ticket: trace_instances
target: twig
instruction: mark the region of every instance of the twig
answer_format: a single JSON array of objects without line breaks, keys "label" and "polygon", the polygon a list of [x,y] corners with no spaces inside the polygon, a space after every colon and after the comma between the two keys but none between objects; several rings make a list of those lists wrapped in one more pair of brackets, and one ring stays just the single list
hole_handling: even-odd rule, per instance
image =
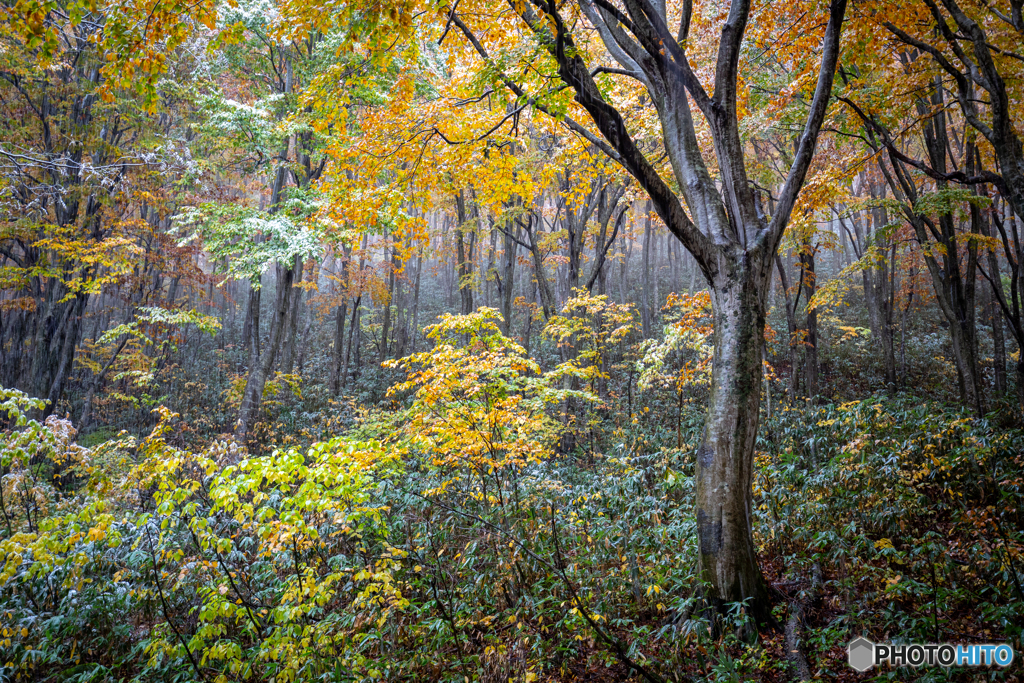
[{"label": "twig", "polygon": [[165,597],[160,580],[155,554],[155,546],[152,539],[151,530],[148,526],[146,530],[150,548],[150,554],[154,576],[154,580],[160,600],[165,619],[167,623],[183,647],[190,663],[196,673],[203,681],[207,680],[195,659],[193,654],[189,648],[187,643],[171,618],[170,609]]}]

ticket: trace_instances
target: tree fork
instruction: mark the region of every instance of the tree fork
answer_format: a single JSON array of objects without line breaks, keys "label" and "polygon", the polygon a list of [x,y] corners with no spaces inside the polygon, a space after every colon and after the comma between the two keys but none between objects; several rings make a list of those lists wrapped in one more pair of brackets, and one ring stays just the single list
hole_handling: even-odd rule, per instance
[{"label": "tree fork", "polygon": [[[770,220],[758,214],[753,187],[747,178],[737,115],[738,59],[750,9],[749,1],[733,1],[722,29],[712,95],[708,95],[690,65],[681,41],[686,36],[690,17],[684,12],[678,38],[666,24],[667,14],[649,0],[625,0],[625,11],[604,0],[580,0],[579,6],[623,71],[644,84],[659,115],[666,152],[681,194],[676,193],[634,141],[620,112],[606,100],[557,6],[551,0],[532,0],[514,6],[516,13],[557,64],[558,75],[575,93],[575,100],[588,112],[601,137],[565,115],[558,118],[633,175],[649,196],[658,215],[694,257],[711,286],[715,325],[715,356],[712,377],[712,397],[698,460],[697,502],[701,576],[704,581],[706,602],[715,606],[744,599],[758,622],[772,623],[767,588],[757,563],[751,532],[752,479],[754,443],[758,427],[765,300],[773,259],[808,171],[829,102],[839,54],[846,0],[831,0],[817,82],[794,158]],[[714,182],[700,151],[691,108],[691,99],[710,125],[722,183]],[[452,7],[451,18],[483,60],[493,65],[488,52]],[[499,72],[499,78],[516,96],[526,96],[520,84]],[[544,105],[533,101],[539,111],[551,113]]]}]

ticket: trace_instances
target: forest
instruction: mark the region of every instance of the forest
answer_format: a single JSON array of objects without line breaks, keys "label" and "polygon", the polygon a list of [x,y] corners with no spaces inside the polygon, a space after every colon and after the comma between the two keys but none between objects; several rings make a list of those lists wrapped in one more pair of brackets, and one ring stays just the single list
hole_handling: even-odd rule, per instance
[{"label": "forest", "polygon": [[1024,681],[1024,0],[0,0],[0,683],[447,682]]}]

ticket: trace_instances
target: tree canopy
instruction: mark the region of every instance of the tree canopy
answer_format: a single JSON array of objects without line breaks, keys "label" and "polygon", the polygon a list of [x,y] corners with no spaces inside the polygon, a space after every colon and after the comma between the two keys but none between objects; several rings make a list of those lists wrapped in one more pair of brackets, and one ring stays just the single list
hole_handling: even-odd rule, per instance
[{"label": "tree canopy", "polygon": [[1024,406],[1024,20],[1019,0],[796,0],[782,4],[747,0],[346,0],[127,1],[6,0],[0,28],[0,680],[478,680],[805,679],[841,674],[846,644],[860,634],[876,642],[1008,641],[1020,649],[1024,547],[1020,509]]}]

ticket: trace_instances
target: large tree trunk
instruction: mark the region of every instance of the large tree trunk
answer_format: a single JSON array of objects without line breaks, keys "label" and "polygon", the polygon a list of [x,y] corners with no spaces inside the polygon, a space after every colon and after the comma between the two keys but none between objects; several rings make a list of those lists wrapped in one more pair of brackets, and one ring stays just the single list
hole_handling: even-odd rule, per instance
[{"label": "large tree trunk", "polygon": [[262,288],[254,285],[260,285],[259,280],[255,283],[250,282],[246,309],[246,317],[243,329],[243,342],[246,348],[247,360],[247,366],[251,369],[253,363],[259,362],[260,352],[260,301]]},{"label": "large tree trunk", "polygon": [[[32,344],[29,356],[31,360],[28,391],[31,395],[48,399],[45,407],[34,414],[39,420],[49,416],[56,408],[57,401],[61,398],[73,361],[83,322],[83,316],[89,297],[88,293],[81,293],[64,300],[70,294],[68,289],[58,278],[46,278],[45,293],[36,299],[39,301],[45,295],[45,305],[37,304],[37,311],[43,311],[35,315]],[[44,280],[39,278],[37,287],[41,287]]]},{"label": "large tree trunk", "polygon": [[[895,197],[902,203],[902,211],[922,244],[936,243],[942,245],[944,252],[936,257],[935,250],[923,254],[932,283],[937,303],[948,324],[962,402],[972,408],[978,416],[983,414],[983,394],[978,371],[977,346],[975,323],[975,282],[977,261],[977,241],[966,240],[967,258],[962,272],[958,237],[955,230],[954,219],[950,213],[940,214],[937,221],[917,212],[916,206],[919,192],[903,162],[890,151],[889,158],[893,168],[892,174],[881,161],[879,167]],[[945,173],[948,141],[944,114],[939,113],[926,123],[924,136],[933,168]],[[980,233],[980,225],[975,217],[977,207],[972,207],[972,232]],[[942,104],[941,89],[937,88],[931,104]],[[945,181],[936,181],[940,192],[949,186]],[[918,110],[926,114],[928,109],[922,101]]]},{"label": "large tree trunk", "polygon": [[[881,351],[886,383],[891,388],[895,387],[896,379],[895,356],[891,320],[891,312],[884,308],[890,298],[887,291],[888,278],[885,261],[879,263],[865,263],[861,269],[865,305],[868,310],[869,324],[873,340]],[[854,212],[851,220],[855,233],[849,235],[857,259],[862,258],[872,242],[872,233],[877,234],[878,230],[888,222],[883,207],[870,212]],[[873,183],[869,183],[870,192],[875,199],[883,198],[885,185],[879,190]]]},{"label": "large tree trunk", "polygon": [[24,311],[12,310],[4,316],[0,316],[0,328],[4,332],[0,337],[0,382],[3,386],[12,387],[16,386],[20,378],[25,337],[27,330],[27,316]]},{"label": "large tree trunk", "polygon": [[[890,389],[894,387],[897,381],[896,372],[892,320],[894,287],[889,272],[895,267],[891,257],[888,261],[880,256],[884,251],[885,244],[877,244],[880,254],[876,261],[869,270],[865,271],[870,288],[867,302],[877,330],[877,338],[880,344],[886,381]],[[879,235],[889,221],[887,212],[884,206],[877,206],[870,212],[875,236]],[[886,186],[882,183],[877,197],[884,200],[886,193]]]},{"label": "large tree trunk", "polygon": [[[708,418],[697,460],[697,528],[700,550],[700,573],[708,603],[717,604],[746,600],[757,621],[772,622],[766,586],[757,564],[751,533],[752,475],[760,393],[765,297],[772,262],[807,173],[830,98],[839,53],[841,28],[846,9],[846,0],[833,0],[823,42],[821,65],[808,117],[770,221],[758,214],[744,159],[744,147],[737,119],[737,69],[744,29],[750,14],[750,3],[731,3],[719,46],[713,96],[709,96],[693,73],[681,42],[667,24],[667,13],[647,3],[626,3],[624,12],[633,25],[652,37],[647,44],[629,43],[629,51],[622,47],[622,19],[585,2],[578,5],[616,61],[642,81],[658,114],[664,146],[679,194],[666,182],[629,133],[622,112],[608,102],[593,77],[586,50],[578,49],[571,26],[551,3],[539,19],[528,2],[514,8],[557,64],[560,80],[573,89],[603,138],[602,149],[627,169],[644,188],[668,229],[694,254],[711,286],[715,323],[715,358]],[[718,163],[714,180],[702,156],[691,109],[692,100],[707,121]],[[691,9],[684,6],[680,39],[686,39]],[[458,19],[459,30],[471,35],[471,31]]]},{"label": "large tree trunk", "polygon": [[711,587],[709,594],[715,603],[736,602],[751,599],[758,621],[770,621],[766,585],[758,565],[751,532],[753,454],[759,419],[766,279],[739,258],[712,283],[712,304],[714,316],[714,353],[711,396],[702,442],[697,453],[696,495],[700,579]]},{"label": "large tree trunk", "polygon": [[56,409],[58,402],[63,395],[65,386],[73,365],[74,358],[83,322],[83,318],[89,295],[85,294],[78,294],[73,300],[70,317],[64,328],[64,335],[61,341],[60,352],[56,369],[47,394],[48,402],[42,413],[45,418]]},{"label": "large tree trunk", "polygon": [[[28,391],[30,395],[39,397],[47,395],[57,360],[65,327],[72,307],[70,302],[60,302],[67,290],[57,279],[47,279],[44,292],[36,306],[33,335],[29,355],[31,363],[30,368]],[[42,289],[43,280],[39,279],[39,285]]]},{"label": "large tree trunk", "polygon": [[286,336],[283,342],[283,353],[280,365],[280,371],[285,374],[291,374],[294,368],[295,353],[297,345],[298,324],[301,317],[301,312],[304,290],[300,285],[303,279],[304,264],[301,257],[295,257],[293,269],[294,273],[293,291],[290,297],[290,302],[287,314],[286,331]]},{"label": "large tree trunk", "polygon": [[521,234],[521,228],[517,222],[513,231],[512,226],[507,226],[503,232],[502,268],[497,280],[498,289],[500,298],[500,310],[502,317],[502,333],[507,336],[512,336],[513,299],[516,258],[518,246],[517,241]]},{"label": "large tree trunk", "polygon": [[[977,255],[977,242],[971,239],[966,242],[967,259],[961,274],[961,257],[953,215],[946,213],[939,216],[938,225],[941,241],[945,247],[941,266],[933,255],[926,258],[940,308],[950,325],[951,338],[962,401],[974,409],[977,415],[983,415],[983,389],[979,372],[975,317],[975,286]],[[940,79],[936,79],[931,102],[927,104],[920,97],[917,102],[918,111],[923,114],[928,111],[928,104],[938,109],[936,115],[927,122],[924,129],[925,144],[931,165],[940,172],[945,173],[950,145],[948,131],[948,118],[942,108],[944,104],[943,86]],[[980,212],[977,206],[971,205],[971,233],[981,233]],[[969,172],[973,172],[974,157],[972,144],[968,143],[966,159]],[[938,180],[935,186],[940,192],[948,187],[947,181]]]}]

